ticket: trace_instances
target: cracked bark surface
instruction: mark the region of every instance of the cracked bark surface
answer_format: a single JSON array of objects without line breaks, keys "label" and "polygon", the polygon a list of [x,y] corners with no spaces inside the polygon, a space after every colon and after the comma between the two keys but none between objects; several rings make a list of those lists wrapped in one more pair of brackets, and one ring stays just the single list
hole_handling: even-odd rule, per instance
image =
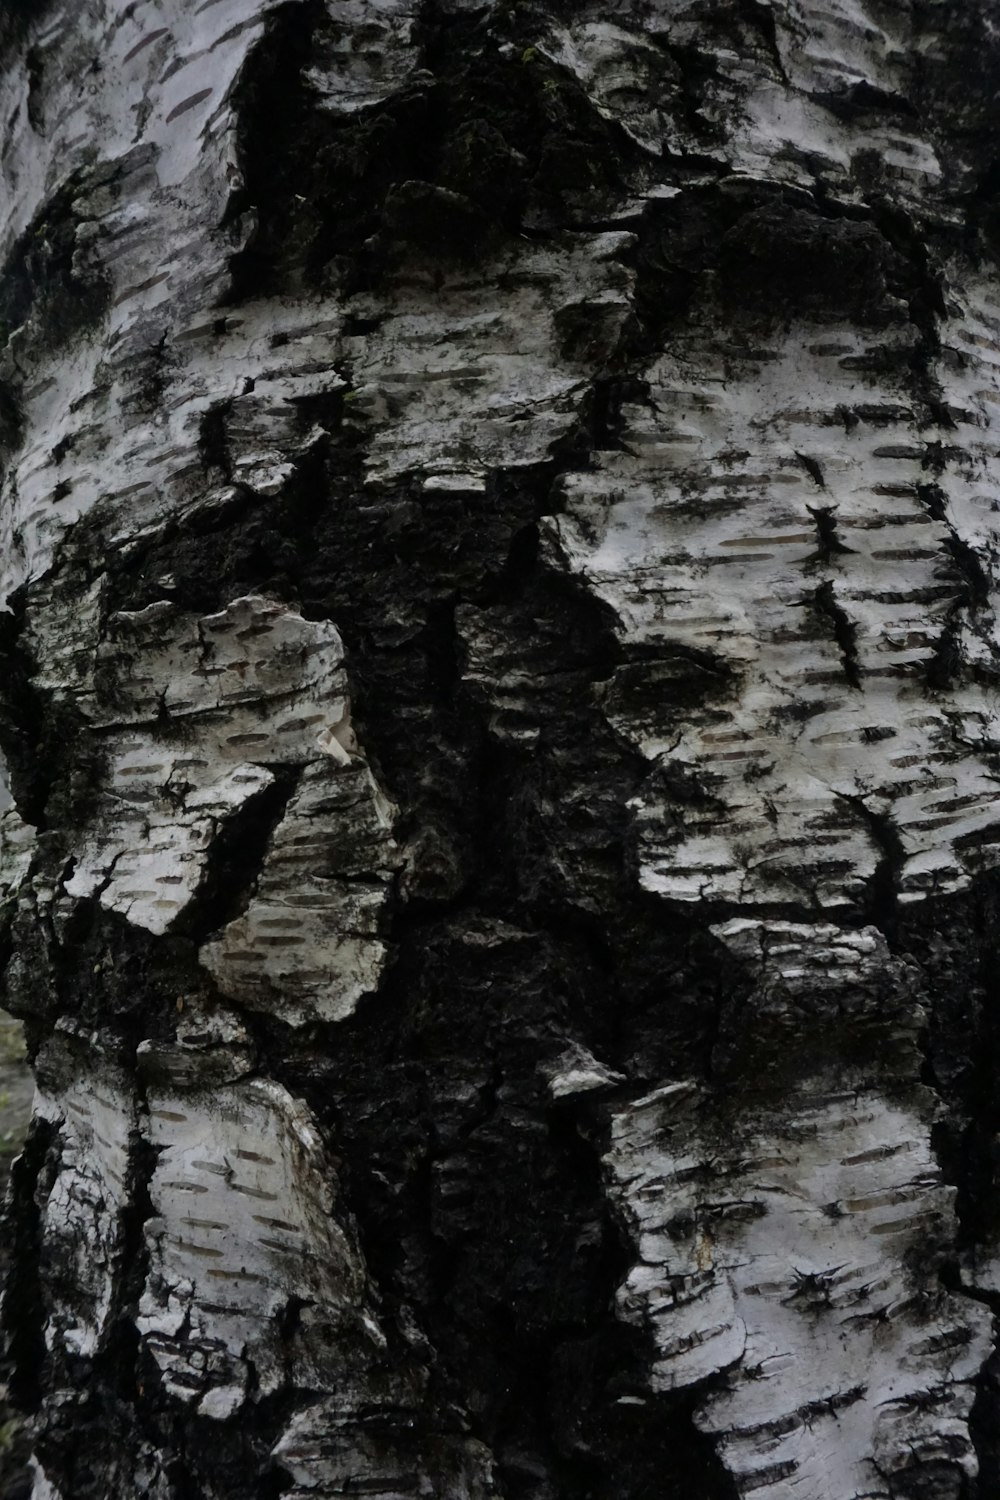
[{"label": "cracked bark surface", "polygon": [[367,1493],[522,1497],[972,1500],[1000,1482],[1000,1399],[992,1316],[1000,1295],[997,925],[1000,807],[998,126],[999,16],[992,0],[647,0],[140,0],[17,4],[0,19],[3,223],[0,286],[0,677],[3,1004],[24,1020],[38,1087],[31,1131],[12,1176],[5,1323],[15,1395],[32,1420],[34,1500],[243,1500]]}]

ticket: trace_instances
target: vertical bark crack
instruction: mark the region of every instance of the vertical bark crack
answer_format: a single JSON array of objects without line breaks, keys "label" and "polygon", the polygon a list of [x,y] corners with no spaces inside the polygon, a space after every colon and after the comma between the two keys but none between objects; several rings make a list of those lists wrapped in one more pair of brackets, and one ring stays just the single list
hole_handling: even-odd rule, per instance
[{"label": "vertical bark crack", "polygon": [[861,671],[857,642],[857,627],[838,600],[833,581],[827,580],[816,588],[808,604],[819,619],[827,625],[839,649],[844,675],[851,688],[860,691],[862,686]]}]

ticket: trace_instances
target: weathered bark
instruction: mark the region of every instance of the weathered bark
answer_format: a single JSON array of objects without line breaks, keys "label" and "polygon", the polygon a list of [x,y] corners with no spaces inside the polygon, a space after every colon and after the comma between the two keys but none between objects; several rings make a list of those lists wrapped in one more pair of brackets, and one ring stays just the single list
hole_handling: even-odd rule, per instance
[{"label": "weathered bark", "polygon": [[4,1305],[15,1395],[32,1418],[35,1500],[432,1493],[456,1497],[955,1497],[994,1493],[1000,1437],[991,1312],[1000,1293],[996,950],[1000,816],[998,122],[1000,12],[991,1],[901,0],[508,0],[53,0],[7,7],[0,28],[4,272],[0,281],[0,497],[5,1005],[25,1021],[38,1094],[7,1208],[13,1259]]}]

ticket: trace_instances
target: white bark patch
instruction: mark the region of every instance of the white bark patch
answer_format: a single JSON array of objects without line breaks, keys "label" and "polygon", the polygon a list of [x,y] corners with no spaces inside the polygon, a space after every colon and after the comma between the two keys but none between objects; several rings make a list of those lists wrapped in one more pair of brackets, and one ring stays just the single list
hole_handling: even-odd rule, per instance
[{"label": "white bark patch", "polygon": [[[771,5],[761,14],[761,45],[748,53],[722,41],[713,43],[703,8],[693,0],[665,0],[640,10],[626,1],[585,0],[567,25],[551,26],[541,48],[574,74],[603,114],[623,126],[642,146],[657,153],[665,147],[681,155],[692,146],[674,93],[680,78],[664,61],[664,41],[672,48],[694,47],[711,62],[712,81],[699,100],[699,116],[717,132],[699,139],[698,149],[737,173],[814,190],[816,163],[821,163],[825,180],[851,200],[860,197],[850,173],[852,158],[864,150],[876,153],[900,200],[916,204],[941,184],[942,170],[923,117],[904,108],[919,86],[909,15],[865,0],[807,0]],[[842,108],[849,90],[860,88],[903,102],[904,110],[887,116]],[[936,17],[928,16],[925,46],[931,47]],[[773,25],[773,45],[765,45],[766,23]]]},{"label": "white bark patch", "polygon": [[120,613],[112,617],[110,637],[98,653],[98,661],[121,673],[113,716],[100,722],[102,727],[192,716],[215,729],[220,754],[231,761],[246,759],[248,749],[264,748],[274,760],[298,760],[316,751],[321,733],[346,717],[346,685],[342,668],[343,650],[337,628],[325,621],[306,621],[297,611],[273,599],[251,596],[234,600],[222,612],[199,619],[179,612],[170,602],[156,603],[137,613]]},{"label": "white bark patch", "polygon": [[560,1100],[584,1093],[593,1093],[614,1088],[626,1082],[625,1076],[612,1070],[602,1063],[587,1049],[579,1044],[573,1044],[542,1070],[546,1077],[549,1093],[553,1100]]},{"label": "white bark patch", "polygon": [[52,1485],[40,1463],[32,1456],[31,1463],[32,1479],[31,1500],[62,1500],[60,1492]]},{"label": "white bark patch", "polygon": [[129,1082],[119,1067],[85,1039],[58,1032],[43,1048],[35,1064],[39,1083],[33,1112],[56,1127],[59,1157],[56,1175],[42,1210],[42,1232],[55,1270],[50,1280],[42,1279],[46,1311],[45,1342],[76,1355],[92,1356],[98,1349],[114,1306],[124,1234],[122,1215],[131,1202],[130,1153],[136,1125],[136,1105]]},{"label": "white bark patch", "polygon": [[222,825],[247,799],[273,783],[269,772],[251,765],[219,774],[217,767],[207,784],[198,785],[203,764],[196,755],[166,759],[147,741],[133,739],[125,742],[112,761],[107,821],[99,824],[83,847],[72,877],[63,884],[67,895],[76,899],[96,895],[101,905],[153,933],[162,934],[193,897],[200,884],[214,838]]},{"label": "white bark patch", "polygon": [[[74,171],[90,169],[76,202],[78,249],[86,264],[99,264],[108,281],[110,306],[99,337],[77,337],[70,349],[53,349],[38,335],[35,313],[11,340],[0,370],[20,387],[28,439],[3,481],[0,514],[0,594],[47,571],[65,528],[99,503],[122,504],[133,528],[145,513],[163,516],[183,497],[190,501],[198,471],[190,446],[177,440],[187,414],[180,410],[151,422],[139,390],[151,350],[166,342],[217,298],[225,287],[227,257],[249,230],[249,223],[218,230],[232,192],[239,186],[232,91],[278,0],[219,0],[212,6],[155,2],[126,13],[112,4],[92,6],[84,29],[72,4],[57,8],[37,39],[48,80],[91,77],[94,57],[114,87],[47,90],[45,128],[36,130],[26,106],[27,71],[9,67],[0,81],[0,109],[8,126],[0,180],[6,212],[0,241],[5,254]],[[52,498],[60,478],[70,487],[56,504]],[[94,142],[101,142],[102,160],[93,164]]]},{"label": "white bark patch", "polygon": [[328,1156],[306,1108],[274,1082],[252,1078],[204,1093],[150,1087],[147,1136],[159,1155],[149,1190],[155,1215],[144,1226],[151,1262],[137,1324],[163,1375],[166,1388],[181,1401],[197,1403],[202,1414],[221,1419],[231,1415],[245,1399],[251,1375],[261,1396],[274,1392],[286,1382],[288,1351],[277,1320],[292,1300],[323,1309],[323,1317],[345,1337],[381,1346],[382,1337],[368,1310],[366,1271],[350,1224],[335,1215],[338,1191]]},{"label": "white bark patch", "polygon": [[405,83],[415,64],[414,32],[416,13],[411,0],[325,0],[332,26],[329,32],[320,33],[320,42],[305,75],[324,106],[335,114],[351,114],[377,104]]},{"label": "white bark patch", "polygon": [[[781,1121],[737,1130],[728,1142],[711,1117],[710,1099],[693,1085],[677,1084],[656,1092],[616,1117],[610,1161],[615,1193],[632,1219],[640,1260],[619,1294],[622,1313],[651,1327],[658,1351],[651,1375],[653,1389],[667,1392],[725,1372],[725,1382],[697,1409],[697,1425],[716,1436],[721,1456],[740,1484],[781,1500],[824,1500],[831,1495],[890,1496],[889,1483],[910,1466],[937,1462],[971,1476],[977,1469],[966,1421],[974,1398],[973,1382],[992,1345],[988,1310],[942,1292],[926,1268],[928,1249],[951,1218],[953,1190],[943,1185],[929,1143],[926,1119],[870,1093],[804,1099]],[[906,1270],[907,1250],[917,1257]]]},{"label": "white bark patch", "polygon": [[[866,356],[900,344],[899,332],[869,338],[852,329],[798,327],[756,352],[725,350],[701,333],[686,348],[662,357],[650,371],[651,403],[627,410],[626,453],[599,454],[593,471],[566,476],[566,512],[548,524],[561,556],[615,612],[622,641],[663,652],[645,694],[606,692],[608,717],[658,768],[686,780],[681,826],[666,823],[661,777],[635,803],[642,884],[672,901],[819,903],[829,910],[859,900],[883,856],[874,825],[883,819],[900,846],[899,895],[904,902],[967,886],[971,875],[998,862],[1000,815],[993,758],[1000,728],[994,689],[960,677],[944,695],[926,696],[921,683],[964,591],[951,552],[955,534],[975,549],[987,578],[994,579],[982,513],[999,493],[975,434],[956,463],[954,511],[935,519],[920,494],[928,445],[945,435],[919,426],[901,385],[865,369]],[[1000,659],[993,607],[975,619],[966,658],[993,675]],[[980,387],[979,408],[1000,396],[997,354],[985,351],[969,384]],[[702,701],[680,708],[674,682]],[[626,689],[635,669],[617,674]]]},{"label": "white bark patch", "polygon": [[[630,309],[632,274],[619,260],[635,237],[618,232],[566,236],[552,246],[524,247],[472,272],[449,271],[436,279],[431,296],[428,275],[399,288],[391,299],[354,298],[352,308],[380,324],[369,336],[343,340],[353,366],[355,386],[352,408],[376,425],[368,463],[371,482],[390,480],[408,472],[423,472],[429,487],[438,487],[451,476],[481,483],[492,469],[544,462],[552,446],[568,429],[589,387],[583,371],[559,354],[558,314],[587,305],[592,337],[611,354]],[[498,287],[484,307],[482,276],[496,278]]]},{"label": "white bark patch", "polygon": [[202,880],[213,842],[225,820],[274,781],[266,765],[344,758],[342,739],[350,740],[349,713],[341,640],[332,624],[304,620],[297,612],[268,599],[249,597],[234,601],[223,612],[199,619],[182,613],[165,600],[134,614],[117,614],[96,663],[114,671],[115,695],[112,714],[82,685],[80,703],[107,737],[109,770],[105,791],[64,890],[73,898],[96,895],[102,904],[155,933],[162,933],[191,900]]},{"label": "white bark patch", "polygon": [[488,1449],[476,1439],[424,1433],[413,1423],[409,1432],[398,1422],[387,1429],[385,1418],[390,1414],[376,1403],[361,1414],[348,1398],[322,1402],[296,1414],[272,1453],[294,1484],[285,1494],[292,1500],[328,1500],[357,1491],[392,1496],[413,1492],[432,1473],[435,1491],[455,1500],[481,1500],[498,1492]]},{"label": "white bark patch", "polygon": [[29,870],[35,847],[36,831],[33,826],[23,821],[14,805],[9,783],[8,774],[0,759],[0,901],[6,900],[17,893]]},{"label": "white bark patch", "polygon": [[605,19],[595,20],[583,15],[565,28],[554,28],[539,50],[574,75],[603,116],[623,126],[637,143],[658,156],[667,142],[675,149],[679,144],[672,116],[671,86],[679,73],[663,48],[630,27],[611,24]]},{"label": "white bark patch", "polygon": [[[778,1101],[768,1090],[733,1099],[692,1082],[671,1083],[615,1113],[607,1164],[611,1191],[632,1230],[638,1259],[618,1295],[622,1315],[650,1328],[657,1352],[650,1379],[654,1390],[671,1391],[721,1376],[696,1409],[696,1423],[716,1438],[720,1454],[741,1488],[785,1500],[824,1500],[831,1495],[889,1496],[908,1470],[940,1465],[955,1484],[978,1470],[967,1427],[976,1376],[992,1345],[989,1310],[941,1290],[938,1266],[954,1235],[953,1189],[944,1183],[930,1143],[931,1099],[919,1083],[915,1039],[921,1012],[892,1001],[893,962],[873,929],[850,934],[832,927],[736,921],[717,930],[720,938],[758,970],[758,987],[748,1002],[750,1028],[768,1027],[772,1044],[794,1046],[804,1027],[827,1028],[819,1049],[827,1060]],[[844,1024],[844,1037],[864,1035],[865,1016],[875,1028],[871,1043],[837,1065],[829,1030]]]}]

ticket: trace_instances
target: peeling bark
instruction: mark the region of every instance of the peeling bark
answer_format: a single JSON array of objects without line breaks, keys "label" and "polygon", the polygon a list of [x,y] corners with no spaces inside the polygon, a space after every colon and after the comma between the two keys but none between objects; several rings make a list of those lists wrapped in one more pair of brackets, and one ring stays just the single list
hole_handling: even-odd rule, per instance
[{"label": "peeling bark", "polygon": [[8,6],[0,23],[3,219],[0,250],[0,907],[5,1005],[25,1022],[37,1088],[33,1122],[7,1198],[12,1263],[3,1307],[14,1394],[31,1420],[33,1500],[438,1493],[462,1497],[955,1497],[991,1494],[1000,1476],[993,1314],[999,1293],[996,933],[1000,831],[997,665],[997,20],[989,0],[758,0],[563,4],[561,0],[142,0]]}]

